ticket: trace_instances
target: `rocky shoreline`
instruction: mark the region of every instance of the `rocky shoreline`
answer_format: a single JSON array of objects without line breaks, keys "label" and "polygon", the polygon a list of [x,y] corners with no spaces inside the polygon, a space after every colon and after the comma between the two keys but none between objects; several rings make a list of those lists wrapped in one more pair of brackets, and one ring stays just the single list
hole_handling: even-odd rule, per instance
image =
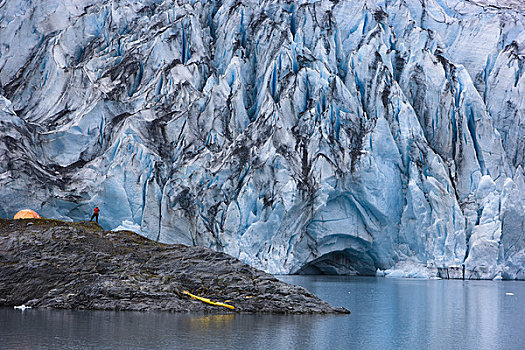
[{"label": "rocky shoreline", "polygon": [[[24,305],[32,307],[70,309],[117,310],[226,313],[236,312],[249,313],[350,313],[347,309],[334,307],[321,300],[303,288],[285,283],[228,255],[204,248],[162,244],[149,240],[130,231],[105,231],[95,223],[87,222],[76,223],[45,219],[15,220],[0,219],[0,306],[13,306]],[[231,304],[234,309],[208,304],[190,297],[186,292],[215,301]]]}]

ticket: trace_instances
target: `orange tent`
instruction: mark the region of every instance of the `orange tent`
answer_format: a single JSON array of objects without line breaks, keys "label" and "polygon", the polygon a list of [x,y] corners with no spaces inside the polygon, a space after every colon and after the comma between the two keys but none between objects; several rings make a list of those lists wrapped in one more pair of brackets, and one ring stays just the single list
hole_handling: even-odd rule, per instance
[{"label": "orange tent", "polygon": [[25,210],[20,210],[19,212],[15,214],[14,219],[23,219],[40,218],[40,216],[35,211],[28,209],[23,209]]}]

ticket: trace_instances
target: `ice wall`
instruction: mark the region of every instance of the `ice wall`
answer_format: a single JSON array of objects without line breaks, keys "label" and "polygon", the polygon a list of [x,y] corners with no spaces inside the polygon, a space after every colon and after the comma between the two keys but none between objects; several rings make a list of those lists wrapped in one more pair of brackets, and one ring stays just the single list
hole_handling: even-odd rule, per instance
[{"label": "ice wall", "polygon": [[525,15],[519,2],[437,0],[351,1],[131,1],[79,0],[31,2],[0,1],[0,217],[10,217],[18,210],[29,206],[45,216],[70,220],[87,219],[96,204],[101,208],[100,222],[106,229],[131,228],[158,241],[207,246],[225,252],[272,273],[308,273],[375,274],[378,269],[389,276],[449,276],[472,278],[525,278],[524,86]]}]

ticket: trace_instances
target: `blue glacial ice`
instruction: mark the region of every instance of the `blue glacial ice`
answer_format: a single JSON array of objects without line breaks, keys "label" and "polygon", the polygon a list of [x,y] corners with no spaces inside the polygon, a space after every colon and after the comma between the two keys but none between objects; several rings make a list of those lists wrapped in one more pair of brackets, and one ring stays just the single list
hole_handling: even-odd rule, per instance
[{"label": "blue glacial ice", "polygon": [[258,1],[67,0],[38,2],[22,0],[0,2],[0,217],[11,217],[18,210],[29,206],[44,216],[67,220],[88,219],[95,204],[101,208],[100,222],[105,229],[131,229],[157,241],[211,247],[272,273],[380,274],[392,277],[525,279],[525,8],[519,0],[440,0]]}]

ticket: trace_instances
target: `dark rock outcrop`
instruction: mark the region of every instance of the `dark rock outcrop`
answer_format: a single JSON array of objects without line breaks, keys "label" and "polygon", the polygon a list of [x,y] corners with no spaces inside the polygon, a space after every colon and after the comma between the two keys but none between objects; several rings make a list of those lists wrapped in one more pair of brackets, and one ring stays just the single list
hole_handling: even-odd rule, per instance
[{"label": "dark rock outcrop", "polygon": [[228,255],[204,248],[162,244],[149,240],[130,231],[105,231],[95,223],[87,222],[73,223],[46,219],[24,220],[0,220],[0,306],[28,305],[34,307],[78,309],[131,310],[162,310],[180,312],[233,312],[225,308],[209,305],[193,299],[182,293],[185,291],[217,301],[226,301],[235,307],[234,312],[297,313],[349,313],[346,309],[333,307],[310,293],[304,288],[287,284]]}]

